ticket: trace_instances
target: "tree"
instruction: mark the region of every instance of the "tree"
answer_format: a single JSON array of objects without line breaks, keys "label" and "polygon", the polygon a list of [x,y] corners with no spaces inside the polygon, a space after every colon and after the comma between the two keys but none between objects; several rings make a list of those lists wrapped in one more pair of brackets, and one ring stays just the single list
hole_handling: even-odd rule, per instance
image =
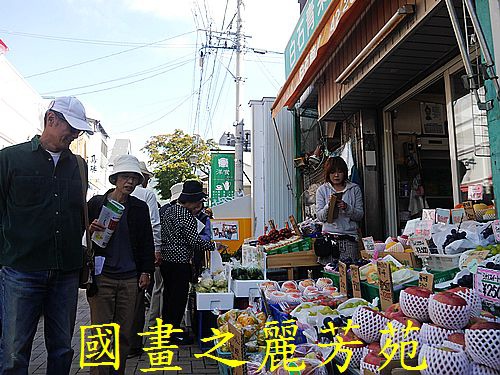
[{"label": "tree", "polygon": [[198,177],[192,172],[199,170],[208,175],[210,164],[210,149],[218,149],[217,144],[212,140],[204,140],[197,135],[191,135],[184,133],[181,129],[176,129],[173,134],[159,135],[151,137],[143,149],[147,151],[149,155],[150,161],[154,168],[155,179],[158,181],[157,187],[163,200],[170,198],[170,187],[178,182],[182,182],[187,179]]}]

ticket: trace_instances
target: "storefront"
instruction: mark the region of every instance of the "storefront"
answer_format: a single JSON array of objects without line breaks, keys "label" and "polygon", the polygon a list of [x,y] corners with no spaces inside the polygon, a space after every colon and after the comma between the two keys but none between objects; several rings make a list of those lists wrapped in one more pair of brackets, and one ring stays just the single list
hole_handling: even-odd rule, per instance
[{"label": "storefront", "polygon": [[[309,37],[300,39],[300,28],[292,34],[291,42],[301,40],[305,48],[290,68],[287,82],[278,95],[272,111],[278,111],[284,106],[294,109],[302,136],[302,151],[313,153],[315,145],[322,144],[324,152],[317,155],[320,161],[324,159],[325,150],[332,151],[350,141],[353,163],[357,168],[365,197],[365,232],[378,236],[399,234],[408,219],[421,216],[422,208],[451,208],[468,199],[469,186],[481,185],[482,202],[489,206],[495,198],[492,177],[490,141],[486,110],[479,110],[476,97],[463,84],[464,68],[446,2],[431,0],[405,1],[388,0],[380,1],[331,1],[321,20],[307,29]],[[472,36],[471,18],[464,11],[462,1],[454,1],[454,6],[462,31],[466,30],[466,46],[474,73],[479,73],[480,55],[478,44]],[[322,183],[321,168],[314,166],[303,173],[305,215],[309,214],[306,201],[313,201],[314,184]],[[478,78],[480,102],[485,102],[485,88]],[[303,13],[322,3],[311,0],[304,7]]]}]

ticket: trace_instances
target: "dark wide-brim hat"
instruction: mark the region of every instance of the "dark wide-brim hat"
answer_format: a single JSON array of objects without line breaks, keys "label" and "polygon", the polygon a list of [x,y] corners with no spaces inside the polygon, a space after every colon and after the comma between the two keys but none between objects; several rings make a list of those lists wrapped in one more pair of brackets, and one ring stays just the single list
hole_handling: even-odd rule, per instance
[{"label": "dark wide-brim hat", "polygon": [[186,180],[183,184],[183,188],[178,200],[184,202],[196,202],[203,201],[207,198],[207,194],[203,192],[203,186],[201,182],[197,180]]}]

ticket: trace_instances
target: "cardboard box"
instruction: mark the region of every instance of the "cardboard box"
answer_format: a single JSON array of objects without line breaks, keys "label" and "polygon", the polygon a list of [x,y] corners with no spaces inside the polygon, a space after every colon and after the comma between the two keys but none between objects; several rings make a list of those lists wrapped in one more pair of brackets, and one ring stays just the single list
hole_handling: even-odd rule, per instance
[{"label": "cardboard box", "polygon": [[[405,265],[409,266],[413,268],[421,268],[422,266],[421,260],[415,256],[416,255],[412,252],[379,252],[379,258],[384,258],[387,254],[392,256],[401,263]],[[372,259],[372,255],[365,250],[361,250],[361,256],[365,259]]]},{"label": "cardboard box", "polygon": [[233,308],[234,304],[234,292],[222,293],[200,293],[196,292],[196,300],[197,310],[205,310],[212,311],[216,309],[223,310],[229,310]]}]

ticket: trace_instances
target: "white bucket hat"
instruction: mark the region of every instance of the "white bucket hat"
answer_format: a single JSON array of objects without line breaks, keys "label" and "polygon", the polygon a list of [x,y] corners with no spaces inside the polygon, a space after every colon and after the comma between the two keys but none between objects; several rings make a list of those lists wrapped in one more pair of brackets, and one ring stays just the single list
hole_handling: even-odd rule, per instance
[{"label": "white bucket hat", "polygon": [[143,161],[141,161],[139,162],[141,171],[144,176],[148,175],[150,178],[154,176],[154,174],[148,170],[148,169],[145,162]]},{"label": "white bucket hat", "polygon": [[90,125],[88,124],[86,116],[85,109],[81,102],[75,97],[58,97],[51,101],[48,110],[52,110],[61,113],[69,124],[74,128],[78,130],[84,131],[90,134],[93,134],[93,131]]},{"label": "white bucket hat", "polygon": [[177,183],[173,185],[172,185],[170,189],[171,194],[170,203],[171,203],[179,198],[182,192],[183,188],[183,183]]},{"label": "white bucket hat", "polygon": [[143,174],[142,176],[140,165],[138,160],[135,156],[129,155],[121,155],[116,158],[113,166],[113,170],[109,177],[110,183],[115,184],[116,182],[116,175],[119,173],[125,173],[130,172],[138,174],[139,178],[138,184],[142,183],[144,179]]}]

